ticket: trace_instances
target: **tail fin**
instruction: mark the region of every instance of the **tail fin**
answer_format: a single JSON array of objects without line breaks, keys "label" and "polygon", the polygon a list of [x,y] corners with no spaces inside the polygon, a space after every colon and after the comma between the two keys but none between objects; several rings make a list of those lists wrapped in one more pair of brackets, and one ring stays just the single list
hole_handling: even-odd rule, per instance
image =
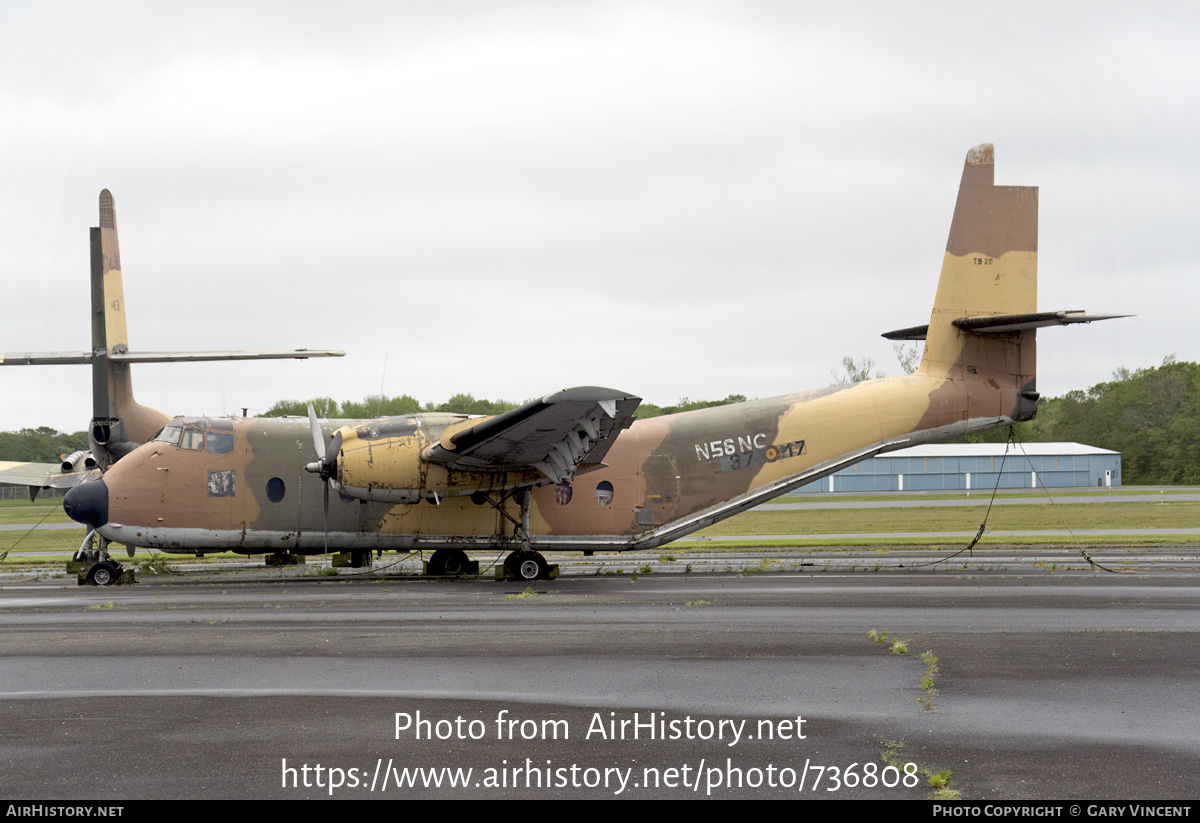
[{"label": "tail fin", "polygon": [[[1010,321],[1037,315],[1038,188],[1030,186],[994,186],[994,146],[984,143],[971,149],[967,154],[919,373],[964,381],[971,400],[987,398],[986,408],[972,409],[970,417],[1010,416],[1017,420],[1032,418],[1036,405],[1036,330],[1030,323],[1021,328],[1005,330],[986,319],[1003,317]],[[985,383],[992,391],[972,392],[969,384]]]},{"label": "tail fin", "polygon": [[106,188],[99,196],[99,226],[91,229],[91,269],[93,416],[90,430],[93,452],[105,466],[115,461],[141,443],[148,441],[169,419],[164,413],[139,405],[133,397],[130,364],[113,358],[128,354],[128,338],[114,199]]},{"label": "tail fin", "polygon": [[931,398],[931,413],[938,426],[951,422],[965,426],[964,432],[1032,418],[1036,410],[1036,330],[1040,327],[1086,323],[1129,316],[1072,310],[1037,312],[1038,188],[1029,186],[995,187],[993,144],[982,144],[971,149],[967,155],[930,322],[928,326],[916,326],[884,333],[886,340],[927,340],[918,374],[943,380],[942,386]]}]

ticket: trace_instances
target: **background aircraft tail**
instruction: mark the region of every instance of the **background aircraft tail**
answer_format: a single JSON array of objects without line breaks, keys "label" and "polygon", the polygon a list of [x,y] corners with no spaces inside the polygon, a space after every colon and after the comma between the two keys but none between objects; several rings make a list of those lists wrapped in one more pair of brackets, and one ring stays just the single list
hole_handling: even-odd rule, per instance
[{"label": "background aircraft tail", "polygon": [[160,412],[138,404],[133,396],[130,369],[131,363],[152,363],[279,359],[302,359],[344,356],[341,350],[308,349],[250,351],[167,351],[133,352],[129,350],[114,199],[108,190],[102,190],[99,200],[100,225],[90,229],[91,287],[91,350],[84,352],[27,352],[7,353],[0,357],[0,366],[59,365],[90,365],[92,369],[93,414],[89,433],[94,457],[104,469],[142,443],[147,442],[170,418]]},{"label": "background aircraft tail", "polygon": [[150,438],[171,418],[163,413],[138,404],[133,396],[130,364],[116,359],[129,353],[124,296],[114,199],[106,188],[99,195],[99,226],[90,229],[91,259],[91,288],[93,413],[89,434],[94,453],[105,467]]}]

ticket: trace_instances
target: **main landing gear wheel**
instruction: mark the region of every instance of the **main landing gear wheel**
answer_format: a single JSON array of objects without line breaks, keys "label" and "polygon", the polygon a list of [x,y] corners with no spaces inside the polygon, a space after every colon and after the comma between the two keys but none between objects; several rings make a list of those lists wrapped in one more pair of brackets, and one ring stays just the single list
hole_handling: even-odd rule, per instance
[{"label": "main landing gear wheel", "polygon": [[478,573],[478,563],[471,561],[466,552],[460,549],[439,549],[433,553],[427,567],[427,574],[431,576],[459,576]]},{"label": "main landing gear wheel", "polygon": [[549,578],[549,566],[546,560],[540,553],[530,550],[519,550],[511,553],[505,561],[506,566],[516,580],[530,581]]},{"label": "main landing gear wheel", "polygon": [[120,565],[114,562],[108,561],[102,561],[93,565],[87,573],[87,581],[93,585],[106,586],[115,584],[120,577],[122,571]]}]

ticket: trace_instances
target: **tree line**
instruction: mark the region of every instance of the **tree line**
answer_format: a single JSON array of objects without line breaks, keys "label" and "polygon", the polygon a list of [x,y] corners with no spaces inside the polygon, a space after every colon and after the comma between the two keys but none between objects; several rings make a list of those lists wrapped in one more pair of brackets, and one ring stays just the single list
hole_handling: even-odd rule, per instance
[{"label": "tree line", "polygon": [[[1023,442],[1076,442],[1121,452],[1124,484],[1200,484],[1200,363],[1177,362],[1172,354],[1160,366],[1133,370],[1122,368],[1115,371],[1111,380],[1055,398],[1040,400],[1036,419],[1016,426],[1016,437]],[[1004,442],[1007,437],[1007,428],[969,436],[961,442]]]},{"label": "tree line", "polygon": [[90,448],[87,431],[80,431],[69,434],[59,432],[52,427],[26,428],[11,432],[0,432],[0,460],[24,462],[52,463],[60,460],[62,455]]},{"label": "tree line", "polygon": [[[340,403],[330,397],[318,397],[311,400],[287,400],[278,402],[260,416],[269,417],[292,416],[307,416],[307,403],[312,402],[316,414],[323,419],[358,419],[428,412],[443,412],[478,415],[493,415],[515,408],[518,404],[503,400],[476,399],[470,394],[459,394],[440,404],[428,403],[422,404],[411,396],[388,397],[384,395],[369,395],[361,402],[348,400]],[[746,395],[730,395],[722,400],[711,401],[683,399],[670,407],[642,402],[635,415],[636,419],[643,419],[698,409],[746,401]]]}]

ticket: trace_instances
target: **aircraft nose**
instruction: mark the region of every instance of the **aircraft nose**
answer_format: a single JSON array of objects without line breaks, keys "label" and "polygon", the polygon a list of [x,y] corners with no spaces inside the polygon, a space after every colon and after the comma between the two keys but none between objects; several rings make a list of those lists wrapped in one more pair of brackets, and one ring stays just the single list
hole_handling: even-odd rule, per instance
[{"label": "aircraft nose", "polygon": [[79,484],[68,491],[63,500],[63,507],[69,517],[96,530],[107,522],[109,495],[108,488],[103,479],[98,479]]}]

